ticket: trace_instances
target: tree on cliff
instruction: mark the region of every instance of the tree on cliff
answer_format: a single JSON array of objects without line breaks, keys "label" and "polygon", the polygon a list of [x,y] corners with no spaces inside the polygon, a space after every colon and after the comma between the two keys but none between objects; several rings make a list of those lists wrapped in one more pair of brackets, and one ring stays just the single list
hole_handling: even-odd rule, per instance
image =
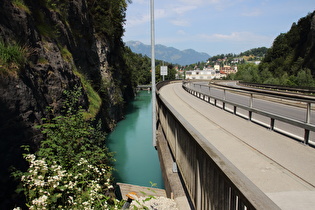
[{"label": "tree on cliff", "polygon": [[[315,50],[315,11],[300,19],[297,23],[293,23],[290,30],[286,33],[282,33],[275,39],[271,48],[267,52],[262,62],[259,67],[260,72],[270,72],[273,78],[277,78],[282,81],[283,85],[293,85],[314,86],[314,81],[310,80],[306,83],[301,83],[301,74],[304,74],[311,78],[315,76],[315,60],[314,56]],[[288,79],[280,79],[286,74]],[[263,82],[267,83],[266,81]]]}]

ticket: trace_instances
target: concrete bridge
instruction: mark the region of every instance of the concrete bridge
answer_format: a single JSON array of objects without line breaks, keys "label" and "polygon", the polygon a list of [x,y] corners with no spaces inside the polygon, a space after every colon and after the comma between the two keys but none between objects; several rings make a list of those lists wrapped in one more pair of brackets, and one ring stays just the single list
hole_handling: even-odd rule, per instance
[{"label": "concrete bridge", "polygon": [[138,85],[137,87],[137,91],[142,90],[151,90],[152,89],[152,85]]},{"label": "concrete bridge", "polygon": [[[234,103],[227,104],[226,99],[228,95],[225,91],[221,101],[216,97],[212,98],[208,95],[199,95],[194,92],[188,92],[183,88],[181,83],[172,83],[167,85],[157,87],[157,145],[167,193],[181,204],[180,209],[314,209],[315,203],[315,151],[312,144],[314,136],[314,126],[311,120],[311,105],[314,100],[304,102],[306,122],[295,119],[291,122],[302,131],[301,135],[293,139],[284,132],[281,122],[288,125],[288,118],[256,109],[259,100],[265,101],[266,98],[259,97],[254,99],[249,97],[249,108],[243,107],[239,111]],[[257,121],[265,121],[268,117],[269,124],[258,125]],[[179,183],[183,183],[183,188],[181,192]],[[268,113],[264,115],[259,112]],[[244,109],[248,114],[244,114]]]}]

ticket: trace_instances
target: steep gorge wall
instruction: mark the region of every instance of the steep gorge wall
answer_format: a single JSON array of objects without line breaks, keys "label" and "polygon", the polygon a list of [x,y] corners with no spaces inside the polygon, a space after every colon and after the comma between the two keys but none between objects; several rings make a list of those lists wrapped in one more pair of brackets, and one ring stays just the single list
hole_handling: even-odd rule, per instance
[{"label": "steep gorge wall", "polygon": [[[31,144],[35,149],[40,137],[39,132],[34,129],[34,124],[40,124],[43,117],[47,117],[46,107],[50,105],[55,115],[60,114],[64,97],[63,90],[71,90],[75,87],[82,87],[81,80],[74,71],[78,71],[90,81],[102,97],[102,104],[98,116],[102,119],[104,128],[110,130],[117,121],[123,117],[123,104],[122,100],[132,94],[132,90],[126,91],[121,89],[122,85],[130,88],[129,84],[117,84],[116,80],[127,81],[122,75],[124,71],[112,71],[119,65],[114,63],[120,59],[114,57],[120,54],[113,54],[114,46],[109,44],[105,36],[96,36],[90,14],[87,1],[81,0],[65,1],[63,12],[57,9],[53,9],[54,4],[50,3],[51,8],[47,7],[47,1],[41,0],[24,0],[24,6],[14,4],[9,0],[0,0],[0,40],[7,44],[17,44],[26,49],[28,57],[26,64],[21,67],[14,66],[6,67],[0,64],[0,183],[1,187],[0,194],[0,209],[5,209],[16,199],[13,195],[15,187],[10,176],[10,167],[23,168],[24,164],[21,154],[20,145]],[[83,89],[79,105],[87,109],[89,105],[87,94]]]}]

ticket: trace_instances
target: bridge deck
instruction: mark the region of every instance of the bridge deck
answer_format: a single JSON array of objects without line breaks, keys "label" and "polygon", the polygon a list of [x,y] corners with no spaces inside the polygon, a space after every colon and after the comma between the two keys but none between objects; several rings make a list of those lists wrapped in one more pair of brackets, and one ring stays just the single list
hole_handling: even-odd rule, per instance
[{"label": "bridge deck", "polygon": [[181,88],[181,84],[176,83],[165,86],[160,90],[160,95],[165,99],[187,120],[204,136],[230,161],[282,209],[314,209],[315,203],[315,166],[314,162],[315,158],[315,149],[300,143],[282,135],[215,107],[193,96],[186,92]]}]

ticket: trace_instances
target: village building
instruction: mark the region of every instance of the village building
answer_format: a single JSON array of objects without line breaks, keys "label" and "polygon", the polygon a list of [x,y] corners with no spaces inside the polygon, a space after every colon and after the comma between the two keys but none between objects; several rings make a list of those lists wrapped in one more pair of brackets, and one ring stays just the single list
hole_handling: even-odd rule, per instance
[{"label": "village building", "polygon": [[218,79],[225,77],[229,74],[238,72],[237,71],[237,66],[233,66],[233,67],[226,65],[222,67],[221,67],[218,65],[214,65],[214,67],[204,67],[204,69],[202,70],[192,70],[186,71],[185,75],[185,79],[203,80],[207,80]]},{"label": "village building", "polygon": [[225,65],[220,69],[220,74],[222,71],[222,73],[227,75],[232,73],[236,73],[237,71],[237,66],[233,66]]}]

